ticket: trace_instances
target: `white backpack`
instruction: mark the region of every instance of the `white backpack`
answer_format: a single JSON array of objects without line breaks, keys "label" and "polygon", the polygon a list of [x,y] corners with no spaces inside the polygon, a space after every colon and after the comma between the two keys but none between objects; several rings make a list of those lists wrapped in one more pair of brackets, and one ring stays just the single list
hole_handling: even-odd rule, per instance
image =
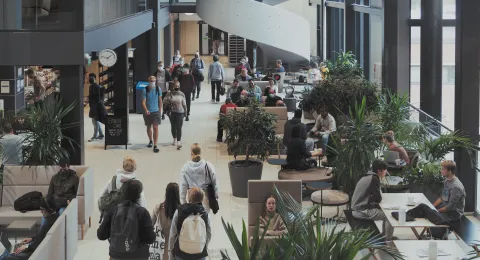
[{"label": "white backpack", "polygon": [[198,254],[202,253],[205,247],[207,242],[207,238],[206,223],[202,218],[202,214],[192,214],[186,218],[182,224],[182,227],[178,238],[179,242],[179,249],[183,252],[189,254]]}]

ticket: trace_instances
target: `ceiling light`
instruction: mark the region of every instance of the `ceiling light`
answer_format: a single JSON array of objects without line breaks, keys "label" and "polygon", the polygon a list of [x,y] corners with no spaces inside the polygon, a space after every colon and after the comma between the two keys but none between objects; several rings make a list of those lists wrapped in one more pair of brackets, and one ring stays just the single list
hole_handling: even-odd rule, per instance
[{"label": "ceiling light", "polygon": [[185,13],[185,15],[193,15],[193,13]]}]

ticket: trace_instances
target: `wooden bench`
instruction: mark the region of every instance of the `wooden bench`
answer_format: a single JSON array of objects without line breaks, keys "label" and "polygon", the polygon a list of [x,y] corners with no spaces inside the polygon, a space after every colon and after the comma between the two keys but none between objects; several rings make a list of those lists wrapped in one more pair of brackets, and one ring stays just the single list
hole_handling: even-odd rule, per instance
[{"label": "wooden bench", "polygon": [[470,221],[467,217],[463,216],[462,217],[459,221],[458,221],[450,225],[450,230],[451,228],[454,232],[455,236],[459,239],[463,240],[466,244],[472,247],[478,252],[480,252],[479,248],[480,244],[480,235],[479,226]]}]

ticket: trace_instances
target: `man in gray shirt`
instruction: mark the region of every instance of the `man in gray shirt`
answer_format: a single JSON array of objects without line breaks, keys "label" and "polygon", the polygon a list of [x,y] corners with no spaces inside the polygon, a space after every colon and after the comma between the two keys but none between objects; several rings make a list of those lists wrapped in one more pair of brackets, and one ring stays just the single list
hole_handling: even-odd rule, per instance
[{"label": "man in gray shirt", "polygon": [[[433,205],[439,212],[438,216],[448,222],[446,223],[452,224],[456,221],[460,220],[464,213],[465,201],[466,193],[463,185],[459,179],[455,175],[456,165],[455,161],[447,160],[441,163],[442,168],[441,171],[442,176],[445,177],[444,186],[441,197],[436,200]],[[448,238],[448,230],[445,228],[438,227],[440,228],[430,228],[430,232],[432,237],[445,239]]]},{"label": "man in gray shirt", "polygon": [[2,164],[7,165],[21,165],[22,161],[22,144],[23,138],[14,134],[11,124],[7,123],[4,127],[4,135],[0,139],[0,144],[2,151]]}]

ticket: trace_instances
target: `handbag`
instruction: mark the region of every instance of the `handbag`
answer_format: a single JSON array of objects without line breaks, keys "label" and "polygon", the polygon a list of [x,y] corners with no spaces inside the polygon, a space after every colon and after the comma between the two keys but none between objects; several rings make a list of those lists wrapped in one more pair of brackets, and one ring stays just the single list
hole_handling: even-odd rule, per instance
[{"label": "handbag", "polygon": [[160,223],[159,212],[157,212],[157,220],[154,226],[154,231],[156,235],[155,242],[149,245],[149,252],[150,256],[148,259],[162,260],[165,248],[165,240]]},{"label": "handbag", "polygon": [[217,199],[215,195],[215,189],[212,182],[212,179],[210,171],[208,167],[208,166],[207,162],[205,166],[206,174],[210,180],[207,188],[207,193],[209,201],[209,204],[212,211],[215,215],[218,212],[219,208],[219,204]]},{"label": "handbag", "polygon": [[220,86],[219,93],[221,96],[225,95],[226,90],[224,85],[223,84]]}]

